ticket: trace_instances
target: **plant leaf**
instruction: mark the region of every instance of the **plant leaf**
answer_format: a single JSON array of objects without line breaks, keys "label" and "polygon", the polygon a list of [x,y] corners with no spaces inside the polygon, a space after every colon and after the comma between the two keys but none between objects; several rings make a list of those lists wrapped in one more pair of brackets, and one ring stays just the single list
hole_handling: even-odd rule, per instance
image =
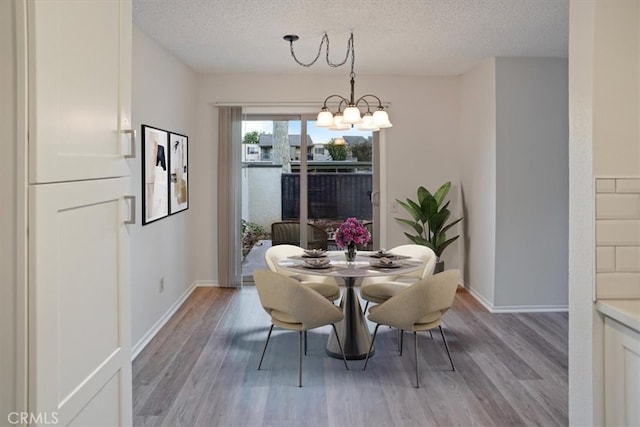
[{"label": "plant leaf", "polygon": [[445,232],[455,225],[460,222],[463,218],[460,218],[450,223],[444,227],[442,228],[441,232]]},{"label": "plant leaf", "polygon": [[418,215],[416,219],[416,217],[413,218],[418,222],[424,223],[427,222],[427,218],[425,217],[423,208],[415,202],[409,199],[407,199],[407,203],[411,206]]},{"label": "plant leaf", "polygon": [[421,215],[420,208],[414,202],[409,199],[406,200],[410,203],[406,203],[400,200],[396,199],[397,202],[413,217],[416,222],[420,221]]},{"label": "plant leaf", "polygon": [[451,181],[448,181],[439,188],[434,195],[434,197],[436,200],[439,206],[441,205],[444,199],[448,193],[450,189],[451,185]]},{"label": "plant leaf", "polygon": [[427,247],[428,247],[433,250],[436,255],[439,256],[437,253],[435,246],[430,242],[426,241],[423,245]]},{"label": "plant leaf", "polygon": [[408,225],[414,229],[421,236],[424,231],[423,227],[417,222],[401,218],[394,218],[398,221]]},{"label": "plant leaf", "polygon": [[421,216],[421,220],[423,223],[427,223],[429,218],[430,213],[429,208],[429,202],[432,198],[432,196],[428,195],[422,200],[421,199],[420,208]]},{"label": "plant leaf", "polygon": [[431,231],[434,235],[441,233],[441,229],[451,213],[447,210],[444,212],[439,212],[430,216],[429,227]]},{"label": "plant leaf", "polygon": [[458,236],[456,236],[452,238],[448,240],[447,240],[438,246],[438,251],[434,251],[439,258],[440,255],[444,249],[460,237]]},{"label": "plant leaf", "polygon": [[425,239],[421,236],[416,236],[416,238],[414,242],[417,244],[425,246],[431,245],[431,241],[430,243],[427,239]]},{"label": "plant leaf", "polygon": [[410,235],[411,234],[404,232],[405,236],[414,243],[416,244],[420,244],[416,242],[416,236]]},{"label": "plant leaf", "polygon": [[420,186],[417,191],[418,203],[422,206],[424,206],[428,197],[432,197],[431,193],[424,187]]},{"label": "plant leaf", "polygon": [[428,213],[429,218],[432,215],[436,214],[438,211],[438,205],[436,199],[433,197],[429,197],[427,200],[427,207],[429,214]]}]

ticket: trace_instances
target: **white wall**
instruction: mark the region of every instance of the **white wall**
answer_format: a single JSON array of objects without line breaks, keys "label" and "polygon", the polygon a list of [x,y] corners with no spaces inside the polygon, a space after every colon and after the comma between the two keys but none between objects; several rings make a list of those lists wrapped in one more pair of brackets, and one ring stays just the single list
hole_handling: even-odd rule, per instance
[{"label": "white wall", "polygon": [[496,130],[495,59],[491,58],[483,62],[470,71],[461,76],[460,129],[461,148],[460,152],[460,177],[464,207],[464,256],[465,284],[475,295],[489,305],[493,304],[494,298],[495,268],[496,200]]},{"label": "white wall", "polygon": [[567,60],[546,58],[497,58],[495,74],[496,88],[496,223],[494,307],[503,309],[511,307],[542,306],[549,308],[566,307],[568,302],[567,278],[568,268],[568,79]]},{"label": "white wall", "polygon": [[[141,135],[139,134],[138,158],[131,162],[133,192],[136,196],[137,225],[132,228],[131,236],[132,270],[132,340],[134,347],[167,311],[197,279],[194,236],[198,236],[197,225],[193,221],[193,211],[199,209],[200,200],[191,193],[189,197],[190,209],[141,227],[142,206],[141,155]],[[199,172],[193,167],[194,159],[201,155],[200,146],[203,142],[196,139],[195,130],[197,87],[196,74],[134,26],[133,39],[133,127],[140,132],[140,125],[145,124],[189,136],[189,180],[191,186]],[[159,293],[160,278],[164,278],[165,292]]]},{"label": "white wall", "polygon": [[16,36],[14,2],[0,2],[0,75],[0,130],[2,137],[3,171],[0,183],[0,243],[0,425],[8,425],[7,416],[10,412],[23,409],[18,406],[21,402],[17,392],[19,384],[22,380],[20,370],[20,359],[22,355],[18,348],[20,335],[18,315],[19,288],[27,285],[19,280],[19,271],[21,259],[18,255],[20,234],[19,215],[24,212],[20,208],[19,176],[20,170],[18,164],[24,158],[19,151],[16,109],[17,105],[17,77],[16,73],[17,61],[15,46]]},{"label": "white wall", "polygon": [[594,175],[598,177],[613,176],[640,176],[639,111],[638,93],[639,89],[639,57],[638,53],[640,28],[638,24],[640,7],[637,0],[617,0],[613,2],[596,2],[595,23],[593,77],[594,81],[593,98],[593,147]]},{"label": "white wall", "polygon": [[602,412],[598,417],[596,408],[598,399],[594,399],[598,382],[602,385],[602,380],[597,379],[597,353],[593,350],[603,343],[601,333],[598,339],[597,326],[597,315],[593,306],[594,256],[594,223],[593,160],[593,57],[594,3],[572,0],[570,6],[569,85],[569,113],[570,117],[569,162],[570,198],[569,221],[569,417],[572,426],[603,425]]},{"label": "white wall", "polygon": [[597,316],[593,305],[594,257],[594,223],[593,162],[593,44],[595,7],[594,3],[572,0],[570,5],[569,64],[569,103],[570,125],[569,156],[570,187],[569,270],[569,419],[574,426],[603,425],[602,410],[598,416],[596,395],[599,382],[602,386],[602,367],[598,374],[597,366],[598,352],[593,350],[603,343],[601,328],[599,338],[597,331]]},{"label": "white wall", "polygon": [[243,196],[243,204],[242,217],[246,220],[261,225],[269,232],[271,224],[274,222],[281,221],[281,184],[282,166],[266,166],[250,167],[242,167],[242,174]]},{"label": "white wall", "polygon": [[[457,77],[357,76],[356,94],[373,93],[392,104],[389,111],[394,127],[387,130],[387,155],[385,159],[387,170],[387,206],[383,206],[390,218],[387,222],[388,247],[408,242],[403,232],[407,230],[391,219],[404,213],[388,213],[390,203],[396,198],[415,197],[416,187],[423,185],[434,190],[447,180],[453,181],[452,217],[460,216],[460,207],[456,196],[458,169],[457,159],[459,86]],[[214,103],[230,103],[250,105],[258,103],[302,103],[315,102],[319,107],[327,94],[348,92],[348,78],[346,72],[339,72],[334,75],[314,75],[230,74],[200,75],[198,98],[198,125],[197,138],[203,142],[202,151],[196,159],[192,171],[197,170],[193,177],[192,197],[200,203],[194,219],[199,226],[198,234],[205,237],[197,241],[197,278],[205,280],[217,280],[216,212],[217,114]],[[445,252],[446,267],[455,268],[460,266],[456,243]]]},{"label": "white wall", "polygon": [[571,0],[570,9],[569,57],[570,83],[570,223],[569,246],[569,416],[572,425],[602,425],[604,421],[603,340],[603,318],[594,309],[595,232],[595,210],[594,177],[611,176],[640,176],[640,165],[638,127],[640,123],[638,64],[640,60],[640,8],[636,0],[623,0],[612,2],[589,2]]},{"label": "white wall", "polygon": [[[405,237],[404,232],[414,233],[415,231],[393,219],[397,217],[409,219],[410,215],[400,206],[397,213],[390,212],[390,206],[396,199],[405,200],[406,198],[417,199],[417,188],[422,185],[434,193],[444,182],[451,181],[452,186],[447,199],[451,201],[450,207],[452,220],[462,217],[462,209],[459,197],[460,188],[459,167],[459,123],[458,114],[460,98],[459,77],[442,78],[430,77],[407,79],[390,76],[387,80],[391,90],[389,99],[392,103],[391,117],[394,127],[387,130],[386,147],[386,163],[387,213],[386,228],[387,238],[386,247],[390,248],[402,244],[412,243]],[[457,241],[444,250],[442,257],[447,268],[461,268],[463,264],[460,259],[459,248],[463,235]],[[448,238],[461,233],[463,228],[460,223],[447,232]]]},{"label": "white wall", "polygon": [[465,286],[491,310],[522,310],[561,309],[567,307],[568,170],[567,61],[562,59],[534,58],[490,58],[461,76],[460,129],[461,148],[459,152],[461,190],[464,206],[464,236],[463,258]]}]

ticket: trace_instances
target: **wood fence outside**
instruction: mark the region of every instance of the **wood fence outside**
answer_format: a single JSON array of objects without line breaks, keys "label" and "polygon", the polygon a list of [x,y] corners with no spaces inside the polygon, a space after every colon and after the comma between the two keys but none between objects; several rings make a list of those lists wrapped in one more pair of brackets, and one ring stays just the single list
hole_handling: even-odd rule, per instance
[{"label": "wood fence outside", "polygon": [[[355,217],[361,220],[370,220],[372,216],[372,205],[370,200],[372,189],[372,173],[316,173],[308,175],[308,215],[310,220],[327,219],[338,219],[342,220],[348,217]],[[283,220],[290,220],[299,219],[300,174],[296,173],[281,174],[281,182],[282,198],[281,207]]]}]

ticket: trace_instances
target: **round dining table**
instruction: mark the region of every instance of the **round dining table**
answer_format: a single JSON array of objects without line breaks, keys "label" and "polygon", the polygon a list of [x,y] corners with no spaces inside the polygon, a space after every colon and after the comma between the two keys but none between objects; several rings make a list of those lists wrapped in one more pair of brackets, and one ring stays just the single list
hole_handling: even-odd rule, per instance
[{"label": "round dining table", "polygon": [[[331,251],[326,254],[332,262],[325,268],[313,268],[305,263],[305,259],[299,256],[280,260],[279,265],[288,271],[299,274],[336,277],[343,279],[346,287],[342,295],[340,306],[343,311],[344,319],[335,325],[344,350],[346,359],[355,360],[366,358],[371,344],[371,335],[355,289],[356,281],[361,278],[379,276],[395,276],[414,271],[425,265],[421,261],[410,259],[395,260],[392,267],[381,267],[380,258],[375,258],[376,252],[358,251],[355,262],[347,262],[343,251]],[[326,351],[329,356],[342,359],[342,356],[333,330],[329,337]],[[375,349],[371,348],[370,356],[374,355]]]}]

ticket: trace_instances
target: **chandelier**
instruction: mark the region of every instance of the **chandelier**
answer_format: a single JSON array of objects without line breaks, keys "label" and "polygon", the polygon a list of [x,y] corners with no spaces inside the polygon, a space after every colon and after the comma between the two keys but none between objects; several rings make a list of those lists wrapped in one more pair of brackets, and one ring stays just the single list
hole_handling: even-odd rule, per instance
[{"label": "chandelier", "polygon": [[[325,127],[331,130],[347,130],[358,124],[357,130],[378,131],[382,128],[387,128],[392,126],[387,113],[379,97],[371,94],[363,95],[356,99],[354,94],[355,82],[355,74],[354,70],[355,58],[354,38],[352,32],[347,44],[347,50],[344,60],[339,63],[332,63],[329,58],[329,38],[325,32],[320,43],[316,57],[309,63],[302,63],[295,55],[293,43],[300,38],[296,35],[286,35],[282,38],[290,43],[290,51],[293,58],[298,64],[304,67],[310,67],[315,64],[322,52],[322,47],[326,41],[326,60],[328,65],[335,68],[344,65],[351,57],[350,88],[349,98],[336,94],[330,95],[325,99],[316,121],[316,127]],[[331,99],[339,100],[336,113],[331,112],[326,103]],[[375,111],[370,111],[373,103]],[[362,114],[360,108],[367,110]]]}]

